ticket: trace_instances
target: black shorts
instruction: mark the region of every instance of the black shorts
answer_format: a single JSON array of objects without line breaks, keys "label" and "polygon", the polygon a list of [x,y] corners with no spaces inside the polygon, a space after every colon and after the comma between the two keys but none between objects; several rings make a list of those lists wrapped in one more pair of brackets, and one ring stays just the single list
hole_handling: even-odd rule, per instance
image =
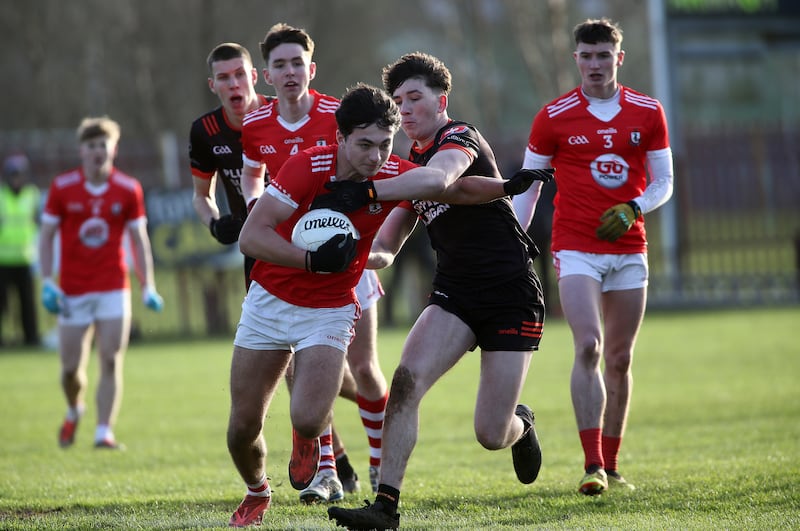
[{"label": "black shorts", "polygon": [[506,283],[488,288],[474,286],[470,289],[434,286],[434,291],[430,294],[428,303],[437,305],[446,311],[455,315],[471,328],[477,337],[476,344],[470,350],[480,347],[483,351],[526,351],[537,350],[542,335],[545,312],[542,288],[531,262],[527,273]]}]

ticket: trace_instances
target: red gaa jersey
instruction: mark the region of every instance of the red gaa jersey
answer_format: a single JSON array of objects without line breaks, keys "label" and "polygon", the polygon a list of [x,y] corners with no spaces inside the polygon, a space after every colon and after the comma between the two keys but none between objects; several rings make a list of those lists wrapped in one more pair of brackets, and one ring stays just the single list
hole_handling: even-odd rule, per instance
[{"label": "red gaa jersey", "polygon": [[312,90],[308,91],[315,98],[311,110],[303,119],[296,123],[288,123],[278,114],[278,99],[273,100],[246,115],[243,121],[242,134],[242,141],[244,164],[255,167],[266,164],[268,178],[274,178],[288,158],[307,148],[335,144],[337,126],[334,114],[339,105],[339,100]]},{"label": "red gaa jersey", "polygon": [[43,221],[59,224],[60,234],[60,285],[66,295],[78,295],[93,292],[111,291],[129,287],[128,270],[124,255],[123,235],[128,224],[146,218],[141,184],[135,179],[113,168],[107,183],[96,187],[89,185],[80,168],[57,176],[51,184],[43,214]]},{"label": "red gaa jersey", "polygon": [[[384,220],[399,201],[379,201],[347,214],[360,235],[356,257],[345,272],[324,274],[308,272],[302,269],[283,266],[257,260],[250,278],[272,294],[293,305],[315,308],[328,308],[339,307],[356,302],[355,288],[364,269],[375,234]],[[275,229],[286,241],[291,241],[292,230],[297,220],[308,211],[311,203],[315,197],[329,192],[324,187],[325,183],[335,180],[338,144],[305,150],[288,159],[277,175],[271,180],[266,192],[296,206],[295,212]],[[417,166],[413,163],[392,155],[376,176],[369,179],[377,180],[394,177]]]},{"label": "red gaa jersey", "polygon": [[598,239],[595,234],[602,214],[613,205],[626,202],[640,196],[647,185],[647,152],[669,148],[668,130],[663,109],[658,100],[620,85],[619,111],[607,121],[600,119],[587,110],[589,103],[581,89],[577,88],[546,105],[534,118],[527,148],[535,154],[552,157],[551,163],[556,170],[555,177],[557,188],[553,221],[552,251],[573,250],[592,253],[611,254],[625,254],[646,252],[646,237],[643,218],[639,218],[631,229],[614,242]]}]

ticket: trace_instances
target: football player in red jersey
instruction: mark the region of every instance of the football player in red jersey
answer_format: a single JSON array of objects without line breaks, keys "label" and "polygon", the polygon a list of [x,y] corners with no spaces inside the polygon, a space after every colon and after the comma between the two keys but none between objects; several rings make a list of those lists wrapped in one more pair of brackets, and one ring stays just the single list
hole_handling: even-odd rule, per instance
[{"label": "football player in red jersey", "polygon": [[[632,388],[631,368],[635,341],[644,315],[648,277],[647,246],[643,215],[663,205],[672,195],[673,170],[667,125],[661,103],[616,81],[619,67],[623,65],[622,30],[606,18],[584,21],[573,28],[576,47],[573,56],[581,77],[581,85],[544,106],[534,117],[525,156],[523,168],[556,167],[557,190],[552,228],[552,247],[562,309],[573,335],[575,352],[571,381],[572,400],[585,460],[579,491],[587,495],[598,495],[610,486],[633,487],[619,474],[618,455],[627,420]],[[514,197],[514,206],[525,227],[530,222],[538,195],[538,187],[531,187],[527,193]]]},{"label": "football player in red jersey", "polygon": [[[348,215],[361,237],[337,235],[312,253],[290,243],[294,223],[307,212],[317,196],[327,194],[326,184],[351,181],[374,183],[392,178],[408,196],[471,201],[489,201],[508,193],[499,179],[474,178],[486,194],[453,192],[445,184],[442,170],[417,166],[392,154],[393,137],[400,124],[399,110],[388,95],[380,89],[361,84],[347,91],[335,115],[338,125],[336,143],[304,150],[288,159],[254,207],[240,234],[240,248],[257,259],[235,338],[231,370],[231,411],[228,430],[228,446],[234,462],[247,487],[247,494],[231,519],[231,525],[241,526],[259,522],[271,501],[266,475],[266,444],[262,430],[270,402],[289,362],[294,359],[295,369],[289,416],[303,447],[315,440],[331,421],[333,404],[341,386],[345,365],[345,357],[360,311],[355,289],[366,265],[372,241],[385,218],[401,200],[376,200]],[[327,491],[327,502],[342,499],[342,489],[333,469],[319,473],[319,486]]]},{"label": "football player in red jersey", "polygon": [[[388,267],[419,219],[424,223],[438,261],[428,304],[417,319],[405,343],[400,363],[393,376],[384,425],[383,460],[375,503],[359,509],[329,508],[328,514],[342,526],[352,529],[393,529],[399,526],[398,506],[402,484],[418,434],[420,403],[427,392],[445,373],[476,347],[481,348],[481,367],[474,419],[475,436],[483,447],[494,450],[510,447],[517,478],[525,484],[535,481],[541,465],[541,453],[531,409],[519,401],[534,351],[538,349],[543,329],[544,305],[541,287],[532,265],[538,251],[517,221],[508,198],[484,204],[456,204],[449,199],[424,200],[419,196],[411,202],[411,210],[395,209],[387,219],[373,244],[369,267]],[[444,172],[447,189],[468,179],[464,175],[482,175],[497,183],[503,182],[490,146],[474,125],[449,119],[447,110],[452,78],[447,66],[435,57],[419,52],[405,55],[383,70],[384,85],[400,109],[403,130],[413,142],[410,160]],[[374,182],[374,196],[379,200],[393,198],[400,187],[399,178]],[[550,171],[533,172],[533,179],[550,180]]]},{"label": "football player in red jersey", "polygon": [[[265,65],[263,75],[267,84],[274,87],[277,97],[245,117],[242,134],[244,157],[242,188],[248,205],[260,196],[269,177],[274,177],[289,158],[307,148],[336,144],[336,120],[334,114],[339,105],[339,100],[310,88],[317,71],[313,58],[315,43],[306,31],[279,22],[269,30],[260,46]],[[376,476],[380,461],[382,424],[388,387],[380,367],[377,350],[377,303],[384,292],[375,271],[365,271],[356,289],[362,314],[356,326],[356,336],[348,350],[348,365],[341,395],[357,404],[370,448],[369,466],[370,476]],[[335,429],[331,428],[322,434],[319,474],[330,470],[337,471],[346,492],[353,492],[359,489],[358,479]],[[294,471],[305,468],[302,449],[294,448],[290,464],[292,485],[299,490],[301,499],[308,501],[321,501],[327,494],[312,477]],[[287,382],[291,388],[292,366],[287,372]]]},{"label": "football player in red jersey", "polygon": [[[39,249],[43,282],[42,301],[47,310],[58,315],[59,347],[62,368],[61,381],[68,408],[59,436],[59,445],[67,447],[73,444],[77,426],[85,408],[86,372],[93,334],[98,353],[100,376],[96,397],[97,413],[95,448],[120,448],[113,431],[122,395],[122,375],[124,354],[128,343],[131,318],[130,286],[123,242],[123,235],[128,233],[143,302],[150,310],[161,311],[164,302],[156,290],[151,249],[147,230],[142,188],[137,180],[113,167],[120,133],[119,125],[107,117],[83,119],[77,131],[82,166],[54,178],[50,187],[43,213]],[[60,231],[59,280],[53,280],[55,237]]]},{"label": "football player in red jersey", "polygon": [[[208,54],[207,63],[210,73],[207,86],[219,99],[221,105],[197,118],[192,124],[190,130],[189,156],[194,189],[193,206],[203,225],[208,226],[213,237],[223,244],[235,244],[247,213],[246,206],[240,183],[242,171],[241,129],[244,115],[269,101],[269,97],[257,94],[255,88],[258,77],[248,50],[238,43],[226,42],[218,45]],[[216,198],[216,178],[221,179],[229,212],[221,216]],[[246,256],[244,262],[245,286],[249,285],[249,272],[254,261]]]}]

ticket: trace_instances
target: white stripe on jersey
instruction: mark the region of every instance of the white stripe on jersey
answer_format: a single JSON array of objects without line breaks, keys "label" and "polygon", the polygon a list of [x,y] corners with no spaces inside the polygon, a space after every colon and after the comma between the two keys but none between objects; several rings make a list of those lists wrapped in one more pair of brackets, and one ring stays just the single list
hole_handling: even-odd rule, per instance
[{"label": "white stripe on jersey", "polygon": [[70,186],[80,181],[81,177],[80,173],[77,169],[68,173],[58,176],[54,181],[55,187],[60,189],[65,187]]},{"label": "white stripe on jersey", "polygon": [[331,170],[332,166],[332,162],[334,158],[334,154],[332,152],[331,154],[317,155],[310,157],[311,165],[311,172],[322,172]]},{"label": "white stripe on jersey", "polygon": [[569,109],[576,106],[581,102],[577,92],[573,92],[573,93],[561,100],[547,107],[548,116],[552,118]]},{"label": "white stripe on jersey", "polygon": [[262,106],[257,109],[246,114],[243,120],[243,126],[251,122],[255,121],[272,116],[275,103],[271,102],[267,104]]},{"label": "white stripe on jersey", "polygon": [[321,98],[317,107],[318,112],[323,113],[335,113],[339,106],[339,100],[332,100]]},{"label": "white stripe on jersey", "polygon": [[655,110],[658,104],[657,100],[643,95],[633,94],[627,91],[624,91],[625,102],[626,101],[635,105]]},{"label": "white stripe on jersey", "polygon": [[384,166],[382,167],[381,172],[386,173],[393,175],[398,175],[400,165],[399,161],[388,160]]}]

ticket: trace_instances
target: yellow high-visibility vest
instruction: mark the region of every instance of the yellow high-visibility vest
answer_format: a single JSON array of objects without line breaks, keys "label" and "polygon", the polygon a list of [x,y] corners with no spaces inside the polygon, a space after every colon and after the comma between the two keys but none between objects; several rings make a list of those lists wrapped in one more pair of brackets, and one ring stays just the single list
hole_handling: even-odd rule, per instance
[{"label": "yellow high-visibility vest", "polygon": [[27,185],[23,187],[19,194],[14,194],[10,187],[4,184],[0,184],[0,265],[32,265],[36,259],[36,245],[38,230],[36,217],[39,208],[40,192],[35,185]]}]

